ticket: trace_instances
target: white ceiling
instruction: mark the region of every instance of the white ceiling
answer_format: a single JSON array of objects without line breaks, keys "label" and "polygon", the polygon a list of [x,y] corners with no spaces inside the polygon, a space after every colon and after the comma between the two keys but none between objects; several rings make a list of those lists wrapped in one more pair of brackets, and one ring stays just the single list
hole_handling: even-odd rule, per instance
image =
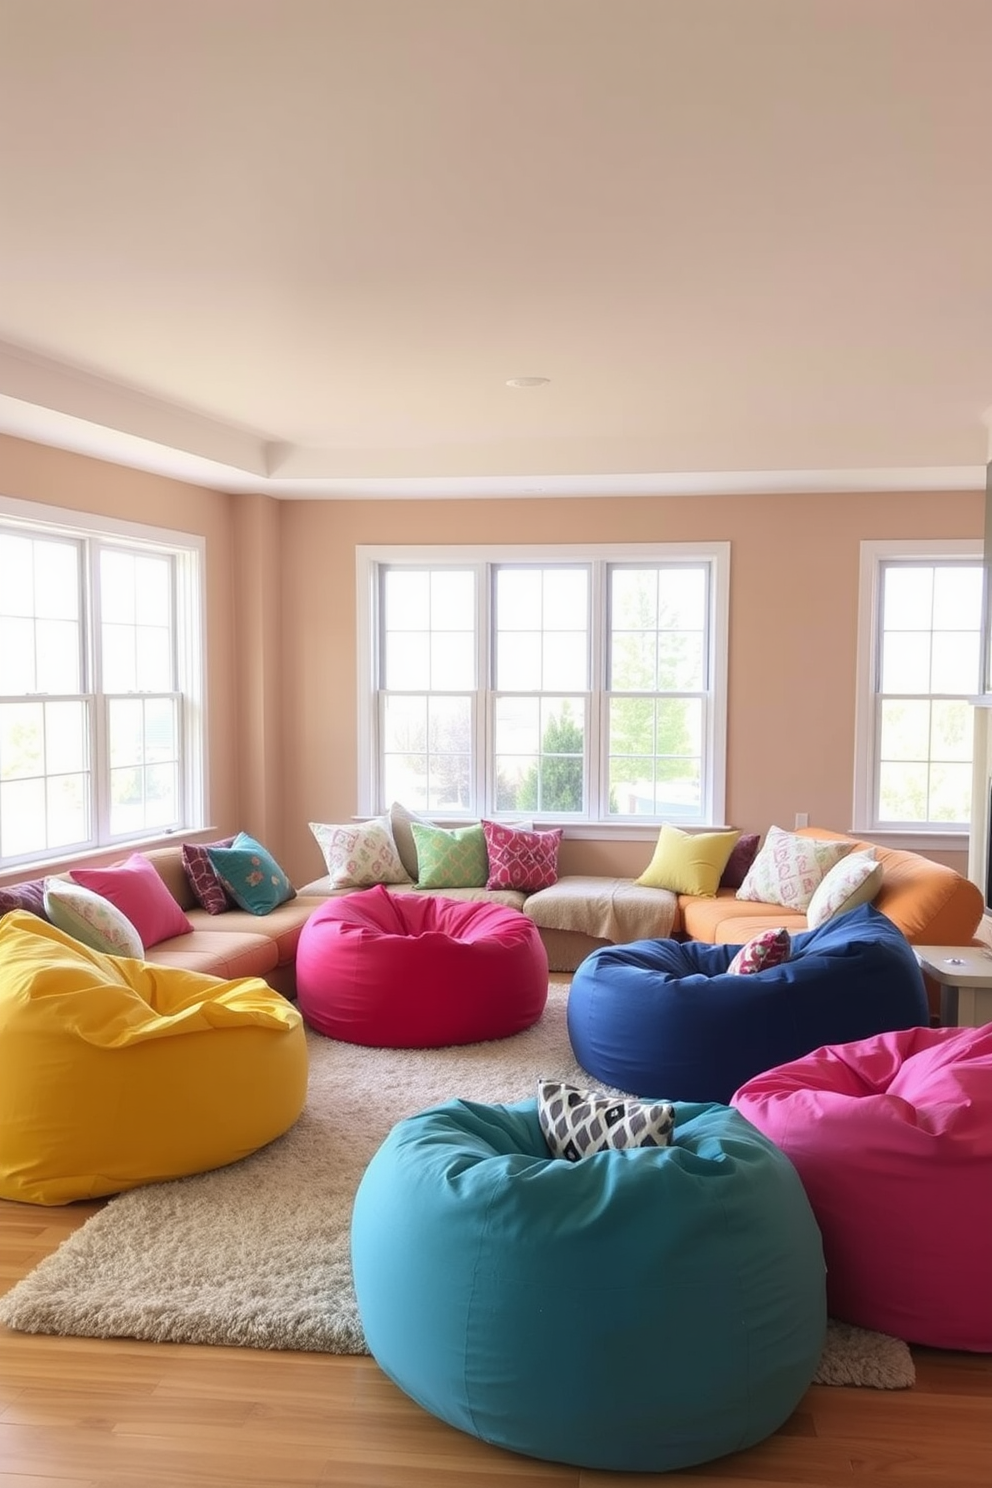
[{"label": "white ceiling", "polygon": [[[0,0],[0,430],[228,489],[305,497],[983,486],[992,388],[992,6],[987,0],[143,0]],[[507,378],[547,376],[545,387],[513,390]]]}]

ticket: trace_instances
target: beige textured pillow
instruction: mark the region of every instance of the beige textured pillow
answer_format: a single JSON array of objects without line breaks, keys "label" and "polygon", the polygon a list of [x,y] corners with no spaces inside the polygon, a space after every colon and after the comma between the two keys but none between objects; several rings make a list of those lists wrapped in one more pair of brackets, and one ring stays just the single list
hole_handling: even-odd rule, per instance
[{"label": "beige textured pillow", "polygon": [[806,911],[814,892],[830,869],[853,851],[853,842],[799,836],[773,825],[769,829],[766,839],[736,895],[737,899],[775,904],[801,913]]},{"label": "beige textured pillow", "polygon": [[814,892],[806,912],[808,928],[814,929],[829,920],[875,898],[882,885],[883,867],[870,851],[853,852],[830,869]]}]

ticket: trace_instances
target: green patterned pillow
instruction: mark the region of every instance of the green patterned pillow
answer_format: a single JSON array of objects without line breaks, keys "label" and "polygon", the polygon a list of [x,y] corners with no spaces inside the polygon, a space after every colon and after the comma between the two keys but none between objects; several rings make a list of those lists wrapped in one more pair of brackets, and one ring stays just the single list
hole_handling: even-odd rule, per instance
[{"label": "green patterned pillow", "polygon": [[418,863],[418,887],[435,889],[466,887],[485,887],[488,875],[488,858],[485,835],[481,823],[449,830],[413,821],[409,824],[416,844]]}]

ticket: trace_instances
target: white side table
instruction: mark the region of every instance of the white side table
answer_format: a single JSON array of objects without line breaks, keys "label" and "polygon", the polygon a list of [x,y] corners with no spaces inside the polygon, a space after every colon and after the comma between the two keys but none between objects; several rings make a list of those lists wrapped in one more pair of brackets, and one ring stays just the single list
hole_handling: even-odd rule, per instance
[{"label": "white side table", "polygon": [[939,946],[915,945],[913,949],[922,970],[941,986],[940,1026],[980,1026],[992,1021],[992,950],[982,946]]}]

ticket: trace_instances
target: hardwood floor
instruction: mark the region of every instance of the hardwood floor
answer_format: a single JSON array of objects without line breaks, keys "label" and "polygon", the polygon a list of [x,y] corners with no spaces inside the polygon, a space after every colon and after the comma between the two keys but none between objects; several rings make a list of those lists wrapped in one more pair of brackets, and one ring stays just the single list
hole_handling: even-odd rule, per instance
[{"label": "hardwood floor", "polygon": [[[757,1488],[827,1488],[876,1483],[885,1488],[986,1488],[992,1478],[992,1357],[916,1350],[918,1381],[913,1390],[897,1392],[812,1387],[783,1429],[755,1448],[688,1471],[658,1475],[614,1474],[534,1461],[492,1448],[437,1421],[403,1396],[368,1358],[23,1335],[0,1327],[0,1484],[7,1488],[216,1488],[233,1484],[253,1488],[506,1488],[634,1488],[647,1484],[711,1488],[733,1482]],[[96,1210],[95,1203],[49,1209],[0,1201],[0,1290],[6,1290]]]}]

